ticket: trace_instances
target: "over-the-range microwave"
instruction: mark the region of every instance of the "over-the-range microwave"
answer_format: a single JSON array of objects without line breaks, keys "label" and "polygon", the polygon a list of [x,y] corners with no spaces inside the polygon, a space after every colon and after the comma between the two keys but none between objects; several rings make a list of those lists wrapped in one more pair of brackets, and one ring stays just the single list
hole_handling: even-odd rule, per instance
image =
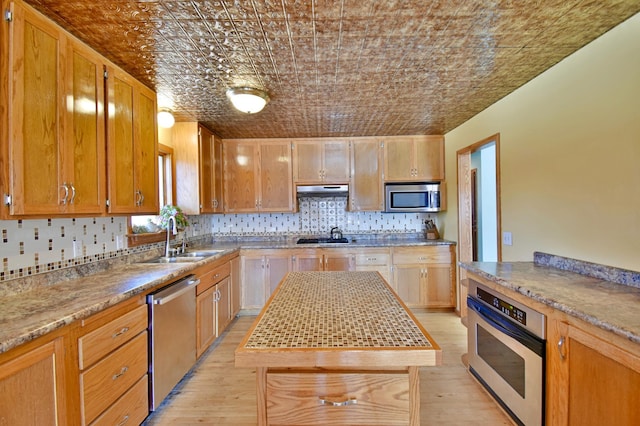
[{"label": "over-the-range microwave", "polygon": [[413,183],[385,183],[385,212],[439,212],[441,209],[441,200],[440,183],[422,182],[417,182]]}]

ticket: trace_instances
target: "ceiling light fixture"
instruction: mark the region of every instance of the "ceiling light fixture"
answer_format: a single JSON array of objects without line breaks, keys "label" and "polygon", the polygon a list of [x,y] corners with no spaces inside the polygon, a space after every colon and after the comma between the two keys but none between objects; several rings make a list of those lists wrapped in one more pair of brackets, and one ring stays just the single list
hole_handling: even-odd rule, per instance
[{"label": "ceiling light fixture", "polygon": [[240,111],[249,114],[256,113],[262,110],[269,100],[268,94],[264,91],[259,89],[246,87],[229,88],[226,93],[233,106]]},{"label": "ceiling light fixture", "polygon": [[157,115],[158,126],[165,128],[171,128],[175,123],[175,119],[170,109],[163,108],[161,109],[160,109]]}]

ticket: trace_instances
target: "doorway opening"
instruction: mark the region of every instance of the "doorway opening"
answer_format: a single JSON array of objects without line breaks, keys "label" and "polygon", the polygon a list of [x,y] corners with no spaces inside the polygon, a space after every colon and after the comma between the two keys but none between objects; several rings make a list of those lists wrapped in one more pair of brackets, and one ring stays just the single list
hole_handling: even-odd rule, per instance
[{"label": "doorway opening", "polygon": [[[501,228],[500,186],[500,135],[496,134],[457,151],[458,179],[458,257],[460,262],[485,261],[502,261]],[[465,288],[461,288],[460,309],[464,312],[466,305],[466,295]],[[458,272],[461,284],[466,276],[465,271],[459,268]]]}]

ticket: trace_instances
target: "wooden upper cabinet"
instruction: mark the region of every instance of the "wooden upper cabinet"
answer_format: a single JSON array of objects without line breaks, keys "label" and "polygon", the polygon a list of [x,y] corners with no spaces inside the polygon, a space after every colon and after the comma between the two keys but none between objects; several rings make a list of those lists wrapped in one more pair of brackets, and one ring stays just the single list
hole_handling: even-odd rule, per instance
[{"label": "wooden upper cabinet", "polygon": [[10,206],[6,216],[19,215],[100,214],[104,212],[105,150],[103,61],[101,57],[30,7],[14,1],[12,5],[13,19],[7,24],[11,35],[9,73],[8,153],[9,159],[5,166],[4,191],[10,197]]},{"label": "wooden upper cabinet", "polygon": [[177,122],[173,128],[173,145],[175,149],[176,169],[177,203],[186,214],[217,213],[222,211],[222,191],[221,140],[214,135],[209,129],[196,122]]},{"label": "wooden upper cabinet", "polygon": [[224,167],[224,208],[226,212],[294,212],[293,187],[291,165],[291,149],[290,142],[285,140],[225,140],[223,145]]},{"label": "wooden upper cabinet", "polygon": [[384,180],[389,182],[398,181],[439,181],[444,180],[444,136],[401,136],[399,137],[389,137],[384,139]]},{"label": "wooden upper cabinet", "polygon": [[346,140],[327,140],[320,139],[316,140],[298,140],[294,142],[293,156],[294,172],[294,179],[296,183],[319,184],[343,184],[349,181],[350,169],[349,142]]},{"label": "wooden upper cabinet", "polygon": [[382,211],[384,208],[383,187],[382,182],[382,144],[380,140],[373,138],[371,139],[354,139],[351,143],[351,177],[350,182],[349,209],[352,211]]},{"label": "wooden upper cabinet", "polygon": [[108,67],[107,96],[109,102],[107,155],[109,212],[125,214],[153,214],[159,212],[158,199],[158,158],[156,116],[156,98],[155,93],[116,67]]}]

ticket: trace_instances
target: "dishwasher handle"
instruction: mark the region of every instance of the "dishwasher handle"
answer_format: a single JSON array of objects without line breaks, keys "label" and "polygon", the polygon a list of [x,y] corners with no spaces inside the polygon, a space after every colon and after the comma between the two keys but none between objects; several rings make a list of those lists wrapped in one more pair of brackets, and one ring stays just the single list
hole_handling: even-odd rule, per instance
[{"label": "dishwasher handle", "polygon": [[158,292],[150,295],[151,304],[158,305],[165,304],[178,297],[200,283],[200,279],[193,275],[189,275],[183,279],[171,284]]}]

